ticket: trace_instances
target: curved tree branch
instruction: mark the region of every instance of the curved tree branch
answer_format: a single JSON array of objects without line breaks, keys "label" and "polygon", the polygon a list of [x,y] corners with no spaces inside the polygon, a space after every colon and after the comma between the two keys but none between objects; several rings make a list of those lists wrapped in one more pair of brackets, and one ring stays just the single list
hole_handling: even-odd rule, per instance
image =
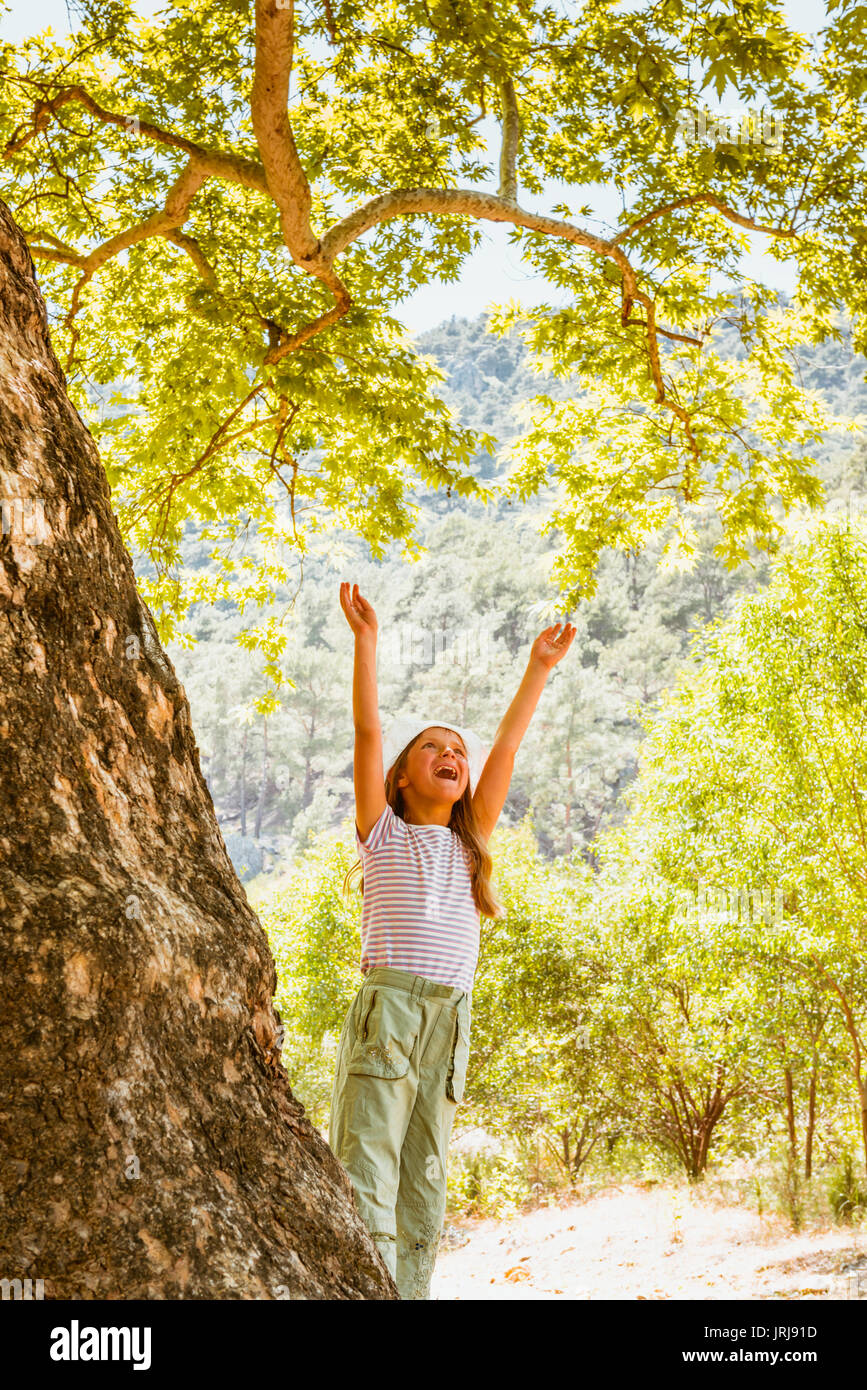
[{"label": "curved tree branch", "polygon": [[72,335],[65,371],[70,372],[79,334],[72,322],[78,312],[81,290],[106,261],[129,247],[154,235],[161,234],[180,226],[187,217],[191,201],[208,176],[192,158],[170,189],[163,210],[154,213],[144,221],[112,237],[80,260],[83,273],[74,288],[65,322]]},{"label": "curved tree branch", "polygon": [[41,100],[36,103],[29,129],[19,136],[22,126],[18,127],[4,147],[4,159],[20,151],[33,137],[46,131],[52,117],[64,105],[72,101],[78,102],[105,124],[114,125],[128,133],[180,150],[195,158],[208,173],[268,195],[269,189],[264,168],[257,162],[231,153],[215,150],[168,131],[132,113],[122,114],[104,109],[79,83],[65,89],[49,100]]},{"label": "curved tree branch", "polygon": [[[699,450],[691,428],[689,413],[667,395],[661,367],[654,301],[639,288],[634,268],[616,242],[583,230],[566,221],[547,215],[530,212],[507,202],[499,196],[471,189],[397,189],[378,196],[337,223],[321,239],[321,255],[330,262],[352,242],[372,227],[395,216],[428,213],[469,216],[479,219],[510,223],[569,241],[614,262],[622,277],[623,306],[621,320],[624,327],[631,326],[630,309],[634,303],[642,304],[647,319],[640,326],[645,327],[649,366],[656,392],[656,402],[671,410],[683,425],[691,454],[698,462]],[[691,500],[691,482],[687,479],[687,500]]]},{"label": "curved tree branch", "polygon": [[[295,0],[255,0],[255,63],[250,105],[253,126],[262,163],[205,147],[149,122],[106,110],[78,83],[36,104],[29,130],[18,128],[4,149],[6,159],[47,129],[51,117],[67,102],[78,101],[100,120],[188,154],[189,162],[170,189],[164,208],[83,256],[44,233],[33,233],[56,246],[33,246],[34,255],[79,266],[84,271],[73,293],[67,324],[72,324],[84,285],[108,258],[151,235],[163,235],[186,251],[212,289],[217,281],[196,240],[179,232],[195,193],[211,177],[223,178],[266,195],[277,205],[284,242],[295,264],[322,283],[335,300],[333,306],[292,334],[270,320],[258,317],[270,336],[265,364],[274,364],[341,319],[352,305],[351,295],[334,268],[336,258],[365,232],[393,217],[432,214],[507,222],[547,236],[564,239],[614,263],[621,277],[621,326],[642,329],[656,402],[672,412],[681,423],[694,462],[700,458],[688,411],[668,394],[660,360],[659,337],[697,346],[697,340],[657,326],[655,301],[639,287],[636,271],[621,246],[630,235],[668,213],[705,202],[738,226],[780,237],[797,237],[793,227],[768,227],[740,214],[710,191],[687,196],[650,211],[608,240],[561,219],[521,209],[517,201],[517,158],[520,136],[520,116],[512,77],[501,78],[502,139],[499,194],[460,188],[398,188],[376,196],[329,228],[320,240],[311,223],[312,193],[298,152],[288,114],[289,88],[293,64]],[[690,500],[692,481],[688,468],[684,495]],[[632,318],[633,304],[643,307],[644,318]],[[77,335],[74,329],[70,363]]]},{"label": "curved tree branch", "polygon": [[212,291],[218,291],[219,287],[216,273],[204,254],[198,241],[193,237],[182,232],[177,228],[173,228],[162,233],[165,239],[177,245],[186,252],[195,265],[204,281]]},{"label": "curved tree branch", "polygon": [[285,8],[276,8],[274,0],[255,0],[256,51],[251,99],[251,116],[258,147],[263,160],[269,192],[279,209],[285,242],[296,262],[307,267],[317,260],[319,244],[310,224],[312,198],[309,184],[298,154],[287,110],[294,43],[294,0]]},{"label": "curved tree branch", "polygon": [[696,193],[661,206],[646,214],[632,223],[613,238],[612,244],[619,244],[635,232],[670,212],[704,203],[715,208],[732,222],[747,229],[783,238],[795,238],[799,234],[791,227],[785,228],[766,226],[736,212],[715,195],[709,192]]},{"label": "curved tree branch", "polygon": [[279,210],[284,241],[295,263],[321,281],[335,297],[335,306],[292,336],[285,335],[279,346],[269,352],[265,362],[274,363],[341,318],[351,306],[351,296],[332,267],[333,258],[325,255],[310,222],[312,199],[309,183],[298,153],[287,111],[294,42],[294,0],[289,0],[288,8],[275,8],[275,0],[255,0],[256,53],[251,100],[251,114],[258,147],[262,156],[269,192]]}]

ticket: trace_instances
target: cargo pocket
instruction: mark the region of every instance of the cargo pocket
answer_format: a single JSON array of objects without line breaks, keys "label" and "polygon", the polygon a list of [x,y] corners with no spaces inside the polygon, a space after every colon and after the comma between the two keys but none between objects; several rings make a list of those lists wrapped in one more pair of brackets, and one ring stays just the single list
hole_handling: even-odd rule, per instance
[{"label": "cargo pocket", "polygon": [[459,1008],[456,1018],[451,1060],[446,1082],[446,1095],[451,1101],[458,1103],[463,1099],[469,1053],[469,1028]]},{"label": "cargo pocket", "polygon": [[407,1074],[416,1037],[417,1027],[412,1009],[394,996],[400,992],[373,987],[370,999],[365,1001],[355,1041],[346,1067],[349,1074],[374,1076],[384,1079],[399,1079]]}]

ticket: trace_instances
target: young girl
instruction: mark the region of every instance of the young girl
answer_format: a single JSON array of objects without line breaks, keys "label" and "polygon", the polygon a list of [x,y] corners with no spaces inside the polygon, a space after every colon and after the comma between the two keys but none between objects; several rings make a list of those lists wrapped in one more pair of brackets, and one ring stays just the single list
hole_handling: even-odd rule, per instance
[{"label": "young girl", "polygon": [[515,756],[551,669],[568,651],[576,631],[570,624],[547,627],[533,642],[527,669],[484,763],[481,741],[469,729],[405,717],[392,723],[384,744],[379,719],[376,676],[377,621],[372,607],[353,585],[342,583],[339,600],[355,637],[353,694],[356,837],[363,874],[361,986],[345,1020],[338,1048],[329,1133],[330,1145],[349,1173],[360,1213],[403,1299],[427,1299],[446,1204],[446,1156],[456,1105],[462,1100],[469,1050],[472,985],[478,957],[480,917],[501,915],[490,884],[492,861],[486,845],[505,802]]}]

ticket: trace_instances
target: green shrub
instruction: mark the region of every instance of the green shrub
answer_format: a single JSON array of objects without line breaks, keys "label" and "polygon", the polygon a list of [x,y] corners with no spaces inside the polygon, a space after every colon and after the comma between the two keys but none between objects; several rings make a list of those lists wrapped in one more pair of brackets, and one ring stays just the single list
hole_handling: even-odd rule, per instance
[{"label": "green shrub", "polygon": [[867,1193],[860,1186],[855,1174],[852,1155],[847,1152],[838,1168],[834,1171],[828,1191],[828,1198],[836,1219],[840,1222],[850,1224],[860,1218],[863,1213],[867,1212]]},{"label": "green shrub", "polygon": [[492,1154],[480,1152],[459,1154],[449,1158],[447,1198],[447,1210],[450,1215],[461,1215],[500,1218],[517,1214],[530,1197],[525,1164],[520,1156],[506,1153]]}]

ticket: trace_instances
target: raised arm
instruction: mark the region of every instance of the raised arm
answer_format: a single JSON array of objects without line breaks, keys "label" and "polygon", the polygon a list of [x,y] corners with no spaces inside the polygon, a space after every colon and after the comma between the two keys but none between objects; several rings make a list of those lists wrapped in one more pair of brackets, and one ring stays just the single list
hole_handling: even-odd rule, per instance
[{"label": "raised arm", "polygon": [[559,631],[561,624],[557,623],[544,630],[534,642],[526,670],[517,692],[499,726],[492,746],[473,796],[473,807],[482,833],[487,840],[493,830],[504,805],[511,779],[517,750],[529,724],[551,669],[568,651],[577,630],[568,623]]},{"label": "raised arm", "polygon": [[376,651],[378,627],[374,609],[359,593],[358,586],[345,582],[340,584],[340,603],[355,638],[353,685],[354,757],[354,782],[357,830],[362,840],[366,839],[385,808],[384,772],[376,674]]}]

